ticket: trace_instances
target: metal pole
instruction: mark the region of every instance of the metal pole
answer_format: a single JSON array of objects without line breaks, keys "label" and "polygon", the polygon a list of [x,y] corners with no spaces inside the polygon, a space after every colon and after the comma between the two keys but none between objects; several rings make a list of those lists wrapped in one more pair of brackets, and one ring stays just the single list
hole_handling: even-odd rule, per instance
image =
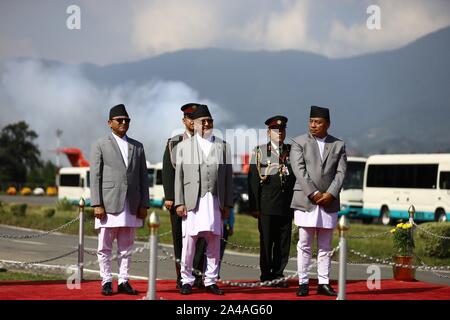
[{"label": "metal pole", "polygon": [[156,300],[156,287],[157,265],[157,260],[158,240],[159,228],[160,224],[159,215],[154,212],[152,212],[149,217],[147,223],[150,230],[149,243],[149,252],[150,256],[149,261],[149,272],[148,285],[147,300]]},{"label": "metal pole", "polygon": [[58,170],[60,167],[59,155],[60,143],[60,138],[63,132],[61,129],[56,129],[57,144],[56,153],[56,166]]},{"label": "metal pole", "polygon": [[[408,233],[412,243],[413,243],[413,238],[414,222],[415,208],[412,204],[408,210],[409,216],[409,223],[410,223],[412,227],[408,230]],[[408,253],[409,255],[413,255],[412,248],[408,248],[410,249]]]},{"label": "metal pole", "polygon": [[83,278],[83,274],[84,252],[84,212],[85,200],[82,198],[80,198],[79,205],[79,231],[78,252],[78,280],[81,282]]},{"label": "metal pole", "polygon": [[337,300],[346,300],[346,280],[347,274],[346,276],[347,258],[347,245],[345,236],[345,232],[349,229],[349,225],[348,220],[344,214],[339,221],[338,228],[340,237],[339,248],[339,284],[338,295]]}]

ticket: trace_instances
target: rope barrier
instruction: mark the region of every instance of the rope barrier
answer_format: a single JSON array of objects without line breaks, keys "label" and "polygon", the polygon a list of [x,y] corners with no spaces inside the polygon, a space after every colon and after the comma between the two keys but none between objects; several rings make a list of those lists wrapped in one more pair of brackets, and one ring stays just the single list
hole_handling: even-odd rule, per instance
[{"label": "rope barrier", "polygon": [[79,220],[79,217],[77,217],[72,220],[52,230],[46,231],[45,232],[28,235],[15,236],[13,235],[4,235],[0,234],[0,238],[13,239],[30,239],[44,237],[52,233],[54,233],[65,228],[66,228],[75,222]]}]

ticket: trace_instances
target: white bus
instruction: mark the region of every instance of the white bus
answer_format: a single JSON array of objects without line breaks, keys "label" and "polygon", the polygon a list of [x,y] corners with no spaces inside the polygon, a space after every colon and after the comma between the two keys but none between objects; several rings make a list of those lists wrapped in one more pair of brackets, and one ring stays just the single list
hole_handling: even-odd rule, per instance
[{"label": "white bus", "polygon": [[155,207],[164,208],[164,191],[162,181],[162,162],[157,163],[148,166],[149,185],[150,187],[149,191],[150,197],[150,206]]},{"label": "white bus", "polygon": [[59,170],[59,174],[57,176],[58,195],[58,199],[61,200],[65,198],[73,204],[79,205],[78,204],[82,196],[85,199],[86,205],[90,205],[90,191],[89,184],[90,186],[89,175],[89,167],[64,167]]},{"label": "white bus", "polygon": [[[58,193],[58,199],[61,200],[65,198],[73,204],[78,205],[81,197],[83,197],[87,206],[90,206],[90,186],[89,167],[64,167],[59,170],[57,177]],[[162,163],[151,165],[147,160],[147,170],[150,184],[149,191],[150,198],[149,201],[150,206],[156,206],[160,207],[163,206],[163,202],[164,193],[162,187]]]},{"label": "white bus", "polygon": [[398,219],[409,219],[408,210],[410,206],[414,205],[416,212],[415,221],[448,221],[450,217],[450,154],[400,154],[398,155],[378,155],[370,156],[367,161],[364,179],[363,205],[362,216],[369,218],[375,218],[386,226]]},{"label": "white bus", "polygon": [[[363,206],[363,188],[365,167],[367,159],[362,157],[347,157],[347,170],[340,196],[341,208],[339,212],[339,216],[344,215],[348,216],[350,218],[361,218],[361,214]],[[364,222],[370,222],[366,219],[363,219]]]}]

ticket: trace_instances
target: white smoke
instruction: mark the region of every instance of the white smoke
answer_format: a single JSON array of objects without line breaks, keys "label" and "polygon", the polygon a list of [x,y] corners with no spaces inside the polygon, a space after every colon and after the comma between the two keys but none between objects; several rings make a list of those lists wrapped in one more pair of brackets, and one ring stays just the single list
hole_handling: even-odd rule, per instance
[{"label": "white smoke", "polygon": [[[61,139],[61,147],[79,147],[88,160],[91,143],[96,139],[110,133],[107,121],[110,106],[124,102],[131,119],[128,135],[142,142],[145,148],[147,159],[152,163],[161,161],[167,139],[177,131],[183,131],[181,106],[188,102],[207,103],[215,120],[215,126],[220,127],[222,123],[230,121],[230,114],[216,103],[200,97],[197,92],[182,82],[168,81],[156,81],[138,85],[131,83],[110,87],[100,87],[84,77],[78,66],[69,65],[59,66],[49,66],[37,60],[16,60],[0,63],[0,107],[3,115],[0,119],[1,129],[8,124],[23,120],[40,136],[37,140],[43,158],[54,161],[57,141],[55,132],[58,128],[64,130]],[[62,165],[70,165],[64,156],[60,156]]]}]

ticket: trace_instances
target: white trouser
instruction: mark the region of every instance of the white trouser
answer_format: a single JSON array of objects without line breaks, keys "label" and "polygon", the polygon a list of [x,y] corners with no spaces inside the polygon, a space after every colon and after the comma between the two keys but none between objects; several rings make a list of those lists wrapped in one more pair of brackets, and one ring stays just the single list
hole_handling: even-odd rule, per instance
[{"label": "white trouser", "polygon": [[[102,285],[108,282],[112,282],[111,263],[113,241],[117,238],[117,254],[124,254],[133,248],[135,233],[135,227],[115,227],[113,228],[100,228],[97,254],[99,262],[100,271],[100,275],[102,278]],[[118,283],[120,284],[128,281],[131,255],[124,257],[118,258],[119,274],[119,278]]]},{"label": "white trouser", "polygon": [[331,258],[329,254],[331,251],[332,238],[333,234],[333,229],[329,229],[308,227],[299,227],[299,240],[297,246],[297,259],[299,280],[299,284],[307,284],[309,281],[308,274],[310,267],[312,252],[312,246],[315,234],[317,234],[317,238],[318,256],[317,260],[318,282],[320,284],[329,284],[329,274],[331,267]]},{"label": "white trouser", "polygon": [[181,270],[182,284],[188,284],[193,285],[195,277],[192,272],[193,259],[195,254],[197,238],[203,237],[207,243],[206,254],[206,261],[207,265],[204,274],[204,285],[207,286],[215,284],[217,280],[219,271],[220,261],[220,242],[221,236],[206,231],[198,233],[198,235],[194,236],[185,235],[183,238],[181,261]]}]

